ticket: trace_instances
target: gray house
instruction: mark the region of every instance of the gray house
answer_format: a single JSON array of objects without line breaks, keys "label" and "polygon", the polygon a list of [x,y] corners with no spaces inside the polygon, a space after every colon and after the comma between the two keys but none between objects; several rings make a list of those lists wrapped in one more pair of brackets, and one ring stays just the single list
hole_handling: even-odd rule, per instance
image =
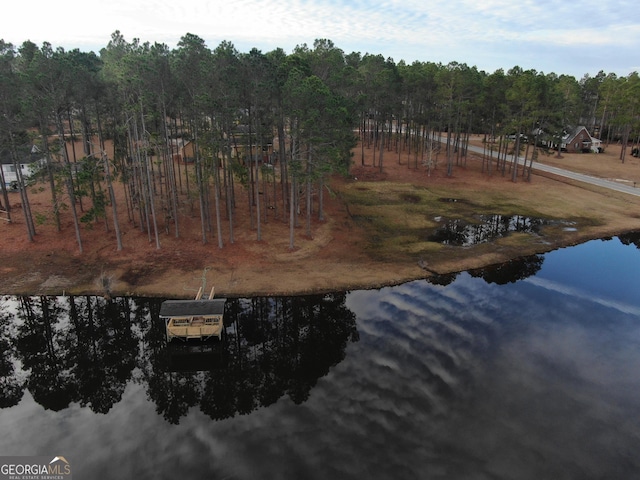
[{"label": "gray house", "polygon": [[[35,144],[31,148],[29,153],[25,154],[17,166],[19,169],[23,179],[25,181],[32,176],[34,169],[43,166],[44,160],[40,150]],[[18,171],[9,152],[5,150],[0,152],[0,160],[2,168],[2,173],[4,178],[5,186],[10,189],[18,189]]]}]

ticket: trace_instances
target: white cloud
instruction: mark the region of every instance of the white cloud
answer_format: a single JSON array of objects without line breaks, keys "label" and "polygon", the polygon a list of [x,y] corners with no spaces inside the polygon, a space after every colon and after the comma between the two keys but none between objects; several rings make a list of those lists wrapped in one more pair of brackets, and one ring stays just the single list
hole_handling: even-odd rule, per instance
[{"label": "white cloud", "polygon": [[[108,4],[92,0],[68,0],[62,9],[58,4],[35,0],[27,17],[18,1],[5,5],[0,27],[4,39],[18,44],[28,39],[38,43],[49,40],[55,47],[99,49],[107,44],[112,32],[119,29],[127,39],[139,38],[143,41],[162,42],[174,47],[181,36],[189,32],[199,36],[212,48],[224,39],[239,45],[250,45],[265,50],[279,46],[289,51],[298,44],[312,44],[315,38],[328,38],[345,51],[363,51],[406,60],[459,61],[484,68],[511,68],[517,59],[528,58],[535,51],[553,48],[556,59],[546,56],[530,59],[540,64],[531,67],[546,71],[578,68],[582,71],[608,69],[610,64],[625,69],[630,50],[640,42],[640,23],[630,14],[636,7],[626,0],[611,2],[585,0],[578,11],[570,4],[549,0],[514,2],[510,0],[436,0],[429,2],[418,0],[387,0],[374,5],[360,0],[237,0],[233,2],[145,0],[132,1],[114,0]],[[570,54],[581,48],[602,64],[597,65],[569,64]],[[610,51],[606,57],[591,49],[605,46]]]}]

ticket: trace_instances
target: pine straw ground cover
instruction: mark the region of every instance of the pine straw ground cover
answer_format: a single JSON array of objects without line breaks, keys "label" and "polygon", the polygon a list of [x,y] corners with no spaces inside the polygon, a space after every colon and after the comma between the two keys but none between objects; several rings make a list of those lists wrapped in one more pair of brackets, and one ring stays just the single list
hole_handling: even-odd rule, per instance
[{"label": "pine straw ground cover", "polygon": [[[472,155],[448,177],[442,156],[429,176],[419,161],[417,170],[403,153],[385,152],[382,172],[373,163],[373,150],[365,149],[364,167],[359,146],[354,151],[354,164],[348,178],[333,177],[326,196],[325,221],[313,220],[311,237],[306,235],[303,218],[295,233],[295,249],[289,250],[289,226],[270,212],[260,242],[248,223],[245,201],[238,203],[236,242],[218,249],[216,238],[202,244],[198,208],[190,209],[181,224],[181,236],[162,232],[160,250],[140,228],[122,221],[124,249],[118,253],[113,229],[106,231],[103,225],[82,226],[84,253],[78,253],[70,212],[64,212],[62,233],[49,224],[38,225],[35,242],[27,242],[25,223],[20,217],[19,195],[11,194],[15,222],[2,224],[0,239],[0,294],[102,294],[107,289],[113,294],[190,297],[206,268],[209,285],[216,285],[216,295],[238,296],[292,294],[379,287],[418,278],[474,268],[640,228],[640,198],[547,176],[534,175],[531,181],[481,173],[481,160]],[[473,223],[482,215],[517,215],[549,221],[538,233],[515,233],[473,246],[457,247],[429,241],[428,236],[448,218]],[[624,165],[618,160],[619,146],[613,146],[603,154],[565,155],[563,159],[541,158],[547,162],[607,178],[640,183],[638,159],[628,156]],[[39,186],[31,191],[32,210],[47,212],[50,194]],[[121,190],[118,193],[122,219],[126,218]]]}]

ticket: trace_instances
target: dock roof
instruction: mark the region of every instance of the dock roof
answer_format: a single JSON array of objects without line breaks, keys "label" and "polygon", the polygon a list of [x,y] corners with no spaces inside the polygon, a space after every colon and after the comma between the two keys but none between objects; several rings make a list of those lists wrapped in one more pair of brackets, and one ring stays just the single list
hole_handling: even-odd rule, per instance
[{"label": "dock roof", "polygon": [[223,298],[215,298],[210,300],[166,300],[161,304],[160,313],[161,318],[162,317],[204,316],[209,315],[222,315],[224,312],[224,306],[227,300]]}]

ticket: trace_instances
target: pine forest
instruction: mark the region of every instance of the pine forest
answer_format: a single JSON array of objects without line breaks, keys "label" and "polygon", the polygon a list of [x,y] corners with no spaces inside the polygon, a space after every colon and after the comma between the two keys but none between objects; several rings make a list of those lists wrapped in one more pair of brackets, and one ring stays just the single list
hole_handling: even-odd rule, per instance
[{"label": "pine forest", "polygon": [[[117,251],[124,248],[120,225],[125,222],[136,225],[159,250],[161,234],[181,235],[181,221],[186,209],[198,211],[202,241],[223,248],[234,241],[239,202],[244,202],[256,240],[260,241],[264,221],[279,221],[288,226],[290,248],[294,249],[294,228],[309,229],[312,217],[322,220],[324,196],[330,193],[329,182],[331,175],[347,175],[351,165],[365,162],[364,147],[374,149],[374,166],[381,171],[397,152],[412,152],[415,169],[430,169],[433,151],[444,151],[447,174],[452,175],[470,133],[482,134],[519,151],[532,163],[537,153],[519,142],[554,147],[571,126],[584,125],[604,142],[621,142],[623,155],[636,151],[640,132],[640,79],[636,71],[624,77],[603,72],[581,78],[514,67],[489,73],[462,63],[397,62],[376,54],[346,53],[326,39],[316,40],[312,47],[302,44],[287,54],[281,49],[241,53],[227,40],[211,50],[199,36],[186,34],[173,50],[164,44],[128,41],[117,30],[99,54],[25,42],[18,47],[0,40],[0,158],[16,175],[14,183],[5,178],[5,168],[0,170],[2,190],[1,207],[8,220],[19,214],[25,221],[27,239],[31,241],[44,221],[61,230],[60,216],[63,211],[71,213],[77,250],[83,251],[83,229],[89,224],[101,224],[115,233]],[[46,214],[31,212],[29,197],[31,188],[45,188],[51,197]],[[487,162],[486,173],[505,172],[507,154]],[[8,195],[11,188],[20,192],[20,210],[13,210]],[[125,210],[118,206],[114,190],[124,191]],[[30,162],[28,176],[20,166]]]}]

